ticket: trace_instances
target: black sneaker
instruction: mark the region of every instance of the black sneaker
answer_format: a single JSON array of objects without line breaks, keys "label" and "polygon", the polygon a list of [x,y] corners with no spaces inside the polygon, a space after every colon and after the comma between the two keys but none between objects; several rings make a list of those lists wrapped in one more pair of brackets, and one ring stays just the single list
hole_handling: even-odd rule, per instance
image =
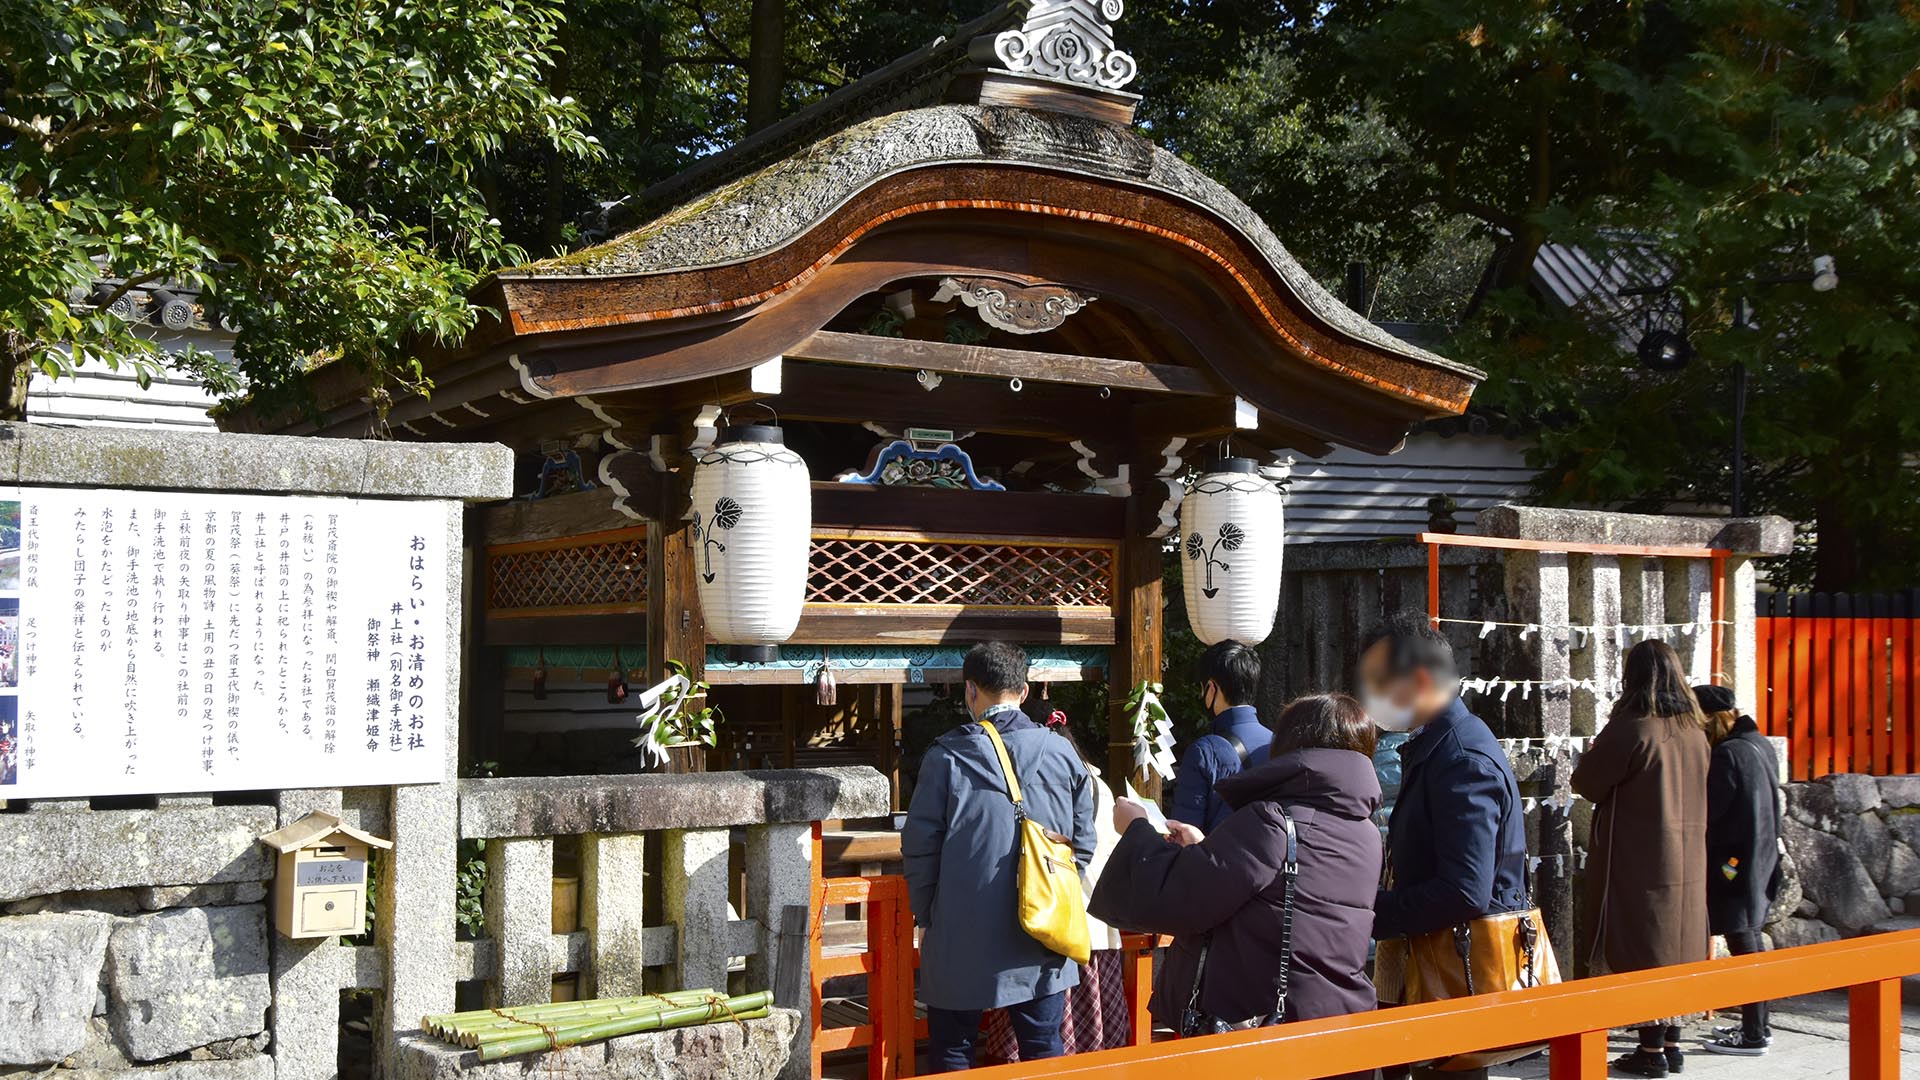
[{"label": "black sneaker", "polygon": [[1668,1058],[1663,1052],[1636,1050],[1612,1061],[1612,1069],[1631,1075],[1654,1078],[1663,1078],[1669,1075]]},{"label": "black sneaker", "polygon": [[1664,1048],[1664,1053],[1669,1073],[1677,1074],[1684,1070],[1684,1058],[1678,1047],[1669,1046]]},{"label": "black sneaker", "polygon": [[1704,1042],[1704,1049],[1717,1054],[1755,1057],[1764,1055],[1768,1051],[1771,1041],[1767,1039],[1749,1040],[1740,1029]]}]

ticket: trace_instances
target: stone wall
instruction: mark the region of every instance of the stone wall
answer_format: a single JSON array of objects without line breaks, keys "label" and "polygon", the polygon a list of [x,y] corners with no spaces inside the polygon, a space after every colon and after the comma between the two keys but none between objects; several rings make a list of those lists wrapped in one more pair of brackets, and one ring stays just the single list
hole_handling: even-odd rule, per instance
[{"label": "stone wall", "polygon": [[265,1031],[270,992],[266,894],[273,867],[255,838],[275,825],[272,806],[216,805],[204,798],[167,800],[151,809],[94,812],[83,802],[42,802],[26,813],[0,815],[0,899],[0,1061],[12,1065],[60,1064],[90,1073],[115,1072],[167,1061],[170,1075],[236,1079],[271,1076]]},{"label": "stone wall", "polygon": [[1790,872],[1788,886],[1774,907],[1779,918],[1768,930],[1775,946],[1780,947],[1834,940],[1882,930],[1920,926],[1920,862],[1920,776],[1879,777],[1843,774],[1786,786],[1785,836]]}]

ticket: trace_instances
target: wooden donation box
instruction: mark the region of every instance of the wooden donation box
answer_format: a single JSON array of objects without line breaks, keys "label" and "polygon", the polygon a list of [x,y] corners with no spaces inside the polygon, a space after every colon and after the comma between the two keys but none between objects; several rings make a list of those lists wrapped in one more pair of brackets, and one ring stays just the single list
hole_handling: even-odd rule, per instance
[{"label": "wooden donation box", "polygon": [[273,897],[277,930],[286,937],[297,938],[357,935],[364,930],[370,848],[391,849],[392,843],[346,825],[334,814],[316,811],[259,839],[278,853]]}]

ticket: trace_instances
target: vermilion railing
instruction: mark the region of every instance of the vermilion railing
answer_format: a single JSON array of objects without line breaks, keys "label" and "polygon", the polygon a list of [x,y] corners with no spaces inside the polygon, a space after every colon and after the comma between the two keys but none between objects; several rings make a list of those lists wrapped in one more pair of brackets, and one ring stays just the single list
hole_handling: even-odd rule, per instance
[{"label": "vermilion railing", "polygon": [[[898,876],[815,878],[810,939],[812,979],[812,1076],[822,1077],[824,1054],[862,1047],[868,1048],[868,1080],[897,1080],[914,1075],[916,1042],[926,1036],[926,1022],[915,1017],[913,972],[919,962],[905,880]],[[1135,1046],[1152,1042],[1152,1022],[1147,1006],[1151,992],[1154,949],[1171,939],[1139,934],[1123,934],[1124,986],[1131,1016],[1130,1039]],[[868,1023],[825,1028],[823,984],[829,979],[853,975],[866,975]],[[867,930],[867,947],[858,953],[823,956],[825,907],[860,903]],[[821,864],[818,855],[819,830],[816,826],[815,874]]]},{"label": "vermilion railing", "polygon": [[[1851,1080],[1898,1080],[1902,978],[1920,973],[1920,929],[1558,984],[1553,986],[1297,1023],[1256,1031],[1154,1043],[1146,1004],[1151,990],[1153,949],[1167,939],[1124,934],[1133,1045],[1115,1050],[975,1071],[980,1080],[1015,1080],[1028,1077],[1097,1077],[1101,1080],[1184,1080],[1197,1075],[1299,1080],[1348,1074],[1516,1043],[1549,1043],[1551,1080],[1605,1080],[1609,1029],[1637,1026],[1652,1017],[1683,1015],[1844,988],[1849,990]],[[915,1042],[925,1034],[923,1022],[914,1022],[913,968],[918,964],[903,877],[820,879],[817,826],[812,941],[813,1077],[820,1078],[822,1053],[867,1045],[870,1080],[895,1080],[913,1075]],[[868,975],[870,1025],[822,1029],[822,988],[825,979],[848,974]],[[865,903],[868,950],[856,956],[821,957],[824,905]]]},{"label": "vermilion railing", "polygon": [[977,1080],[1066,1077],[1106,1080],[1186,1080],[1198,1076],[1298,1080],[1347,1074],[1523,1042],[1549,1042],[1551,1080],[1600,1080],[1607,1076],[1608,1029],[1638,1025],[1653,1017],[1693,1014],[1756,1000],[1784,998],[1843,988],[1850,989],[1850,1077],[1854,1080],[1896,1080],[1900,1072],[1901,978],[1920,972],[1920,930],[1577,981],[1552,986],[1200,1038],[1171,1041],[973,1072]]}]

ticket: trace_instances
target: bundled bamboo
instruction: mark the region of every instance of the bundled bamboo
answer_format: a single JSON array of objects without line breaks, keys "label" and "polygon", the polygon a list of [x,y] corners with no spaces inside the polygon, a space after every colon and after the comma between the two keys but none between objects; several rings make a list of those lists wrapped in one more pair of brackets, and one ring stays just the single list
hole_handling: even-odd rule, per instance
[{"label": "bundled bamboo", "polygon": [[572,1024],[589,1017],[604,1017],[654,1011],[667,1007],[698,1005],[720,996],[711,991],[680,991],[657,995],[647,995],[488,1009],[423,1017],[422,1028],[435,1036],[468,1048],[477,1046],[480,1033],[496,1030],[517,1030],[560,1023]]},{"label": "bundled bamboo", "polygon": [[433,1035],[469,1049],[477,1049],[483,1062],[519,1054],[541,1051],[645,1031],[695,1025],[723,1019],[757,1019],[768,1014],[772,994],[764,992],[729,998],[710,989],[473,1011],[423,1017],[422,1027]]}]

